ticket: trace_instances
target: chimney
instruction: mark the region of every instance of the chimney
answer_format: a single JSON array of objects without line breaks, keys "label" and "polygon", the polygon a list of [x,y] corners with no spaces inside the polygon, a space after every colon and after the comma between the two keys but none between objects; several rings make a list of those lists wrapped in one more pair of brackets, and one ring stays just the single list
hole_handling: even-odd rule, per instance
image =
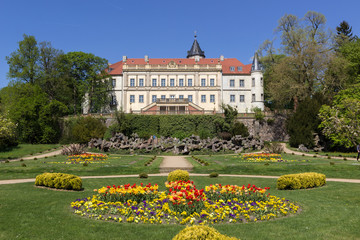
[{"label": "chimney", "polygon": [[144,57],[145,62],[148,63],[149,61],[149,57],[150,56],[146,55]]},{"label": "chimney", "polygon": [[220,61],[224,61],[224,56],[222,54],[220,57]]},{"label": "chimney", "polygon": [[126,62],[127,60],[127,56],[123,56],[123,62]]}]

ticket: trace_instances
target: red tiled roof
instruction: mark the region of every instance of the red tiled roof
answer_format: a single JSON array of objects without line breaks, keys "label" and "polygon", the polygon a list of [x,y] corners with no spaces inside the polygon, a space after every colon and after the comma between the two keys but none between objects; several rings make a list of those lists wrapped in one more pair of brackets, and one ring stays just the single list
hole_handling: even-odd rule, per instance
[{"label": "red tiled roof", "polygon": [[[181,58],[149,58],[149,64],[154,65],[168,65],[172,61],[179,65],[185,65],[206,64],[211,65],[222,64],[222,70],[223,74],[251,74],[251,64],[245,65],[235,58],[226,58],[222,61],[217,58],[203,58],[196,62],[195,59]],[[116,63],[109,66],[112,70],[109,75],[121,75],[122,73],[123,61],[121,61]],[[144,58],[131,58],[126,60],[126,65],[146,65]],[[230,71],[230,67],[234,67],[234,71]],[[238,67],[242,67],[242,71],[238,71]]]}]

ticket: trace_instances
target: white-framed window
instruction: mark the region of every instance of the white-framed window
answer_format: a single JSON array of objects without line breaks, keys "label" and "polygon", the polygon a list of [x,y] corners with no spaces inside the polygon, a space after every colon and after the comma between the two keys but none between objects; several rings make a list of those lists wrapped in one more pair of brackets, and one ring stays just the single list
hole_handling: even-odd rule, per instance
[{"label": "white-framed window", "polygon": [[184,86],[184,79],[179,79],[179,86],[182,87]]},{"label": "white-framed window", "polygon": [[188,101],[191,102],[193,101],[193,96],[192,95],[188,95]]},{"label": "white-framed window", "polygon": [[142,87],[144,86],[144,79],[140,78],[142,79],[139,79],[139,86]]},{"label": "white-framed window", "polygon": [[135,95],[130,95],[130,103],[134,103],[135,101]]},{"label": "white-framed window", "polygon": [[206,95],[201,95],[201,102],[204,103],[206,102]]},{"label": "white-framed window", "polygon": [[162,87],[166,86],[166,79],[161,79],[161,85]]},{"label": "white-framed window", "polygon": [[157,79],[152,79],[152,86],[155,87],[157,86]]},{"label": "white-framed window", "polygon": [[144,101],[144,95],[139,95],[139,103],[143,103]]},{"label": "white-framed window", "polygon": [[184,95],[179,95],[179,99],[184,99]]},{"label": "white-framed window", "polygon": [[173,87],[175,86],[175,79],[170,79],[170,86]]},{"label": "white-framed window", "polygon": [[230,81],[230,87],[235,87],[235,81],[236,80],[232,79]]},{"label": "white-framed window", "polygon": [[201,86],[206,86],[206,80],[207,79],[203,78],[201,80]]},{"label": "white-framed window", "polygon": [[240,95],[240,102],[245,102],[245,96],[244,95]]},{"label": "white-framed window", "polygon": [[211,78],[210,81],[210,86],[215,86],[215,79]]},{"label": "white-framed window", "polygon": [[164,100],[166,99],[166,95],[161,95],[161,99]]},{"label": "white-framed window", "polygon": [[188,79],[188,86],[192,86],[192,79]]},{"label": "white-framed window", "polygon": [[215,102],[215,95],[210,95],[210,102],[213,103]]},{"label": "white-framed window", "polygon": [[235,95],[230,95],[230,102],[235,102]]},{"label": "white-framed window", "polygon": [[243,69],[243,67],[242,66],[238,66],[237,69],[240,73]]},{"label": "white-framed window", "polygon": [[114,77],[112,80],[112,87],[115,88],[116,86],[116,79]]},{"label": "white-framed window", "polygon": [[133,87],[135,86],[135,80],[136,79],[132,78],[130,80],[130,86]]},{"label": "white-framed window", "polygon": [[255,94],[252,94],[252,102],[255,102],[256,100]]},{"label": "white-framed window", "polygon": [[173,99],[175,98],[175,95],[170,95],[170,98]]},{"label": "white-framed window", "polygon": [[255,87],[255,78],[252,78],[252,87]]},{"label": "white-framed window", "polygon": [[234,66],[230,66],[230,71],[235,71],[235,67]]},{"label": "white-framed window", "polygon": [[241,79],[239,81],[239,86],[241,87],[245,87],[244,81],[245,80]]},{"label": "white-framed window", "polygon": [[157,98],[157,95],[152,95],[152,102],[156,102]]}]

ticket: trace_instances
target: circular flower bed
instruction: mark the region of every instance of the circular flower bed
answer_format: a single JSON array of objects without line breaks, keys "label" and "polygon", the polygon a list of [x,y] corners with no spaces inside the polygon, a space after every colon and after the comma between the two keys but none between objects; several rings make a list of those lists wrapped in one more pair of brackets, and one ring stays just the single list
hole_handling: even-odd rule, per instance
[{"label": "circular flower bed", "polygon": [[259,188],[254,185],[241,186],[233,185],[229,185],[223,186],[219,184],[207,186],[203,189],[198,190],[192,181],[167,182],[168,191],[158,191],[158,185],[133,185],[109,186],[93,190],[97,193],[90,197],[77,200],[71,203],[74,213],[96,219],[116,221],[120,222],[160,224],[204,224],[250,222],[268,220],[284,216],[295,213],[299,210],[298,206],[282,198],[265,194],[269,188]]}]

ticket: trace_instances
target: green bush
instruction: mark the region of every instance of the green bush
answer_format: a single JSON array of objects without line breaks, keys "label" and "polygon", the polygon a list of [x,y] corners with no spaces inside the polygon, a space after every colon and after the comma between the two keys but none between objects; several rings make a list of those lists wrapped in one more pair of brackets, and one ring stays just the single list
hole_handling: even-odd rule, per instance
[{"label": "green bush", "polygon": [[208,226],[200,225],[196,225],[194,226],[188,226],[184,229],[179,232],[173,239],[174,240],[240,240],[234,237],[229,237],[220,233],[214,228]]},{"label": "green bush", "polygon": [[235,122],[232,127],[231,131],[233,136],[237,135],[241,135],[243,137],[248,137],[249,135],[248,129],[243,123],[239,122]]},{"label": "green bush", "polygon": [[139,176],[139,178],[148,178],[148,174],[144,173],[140,173]]},{"label": "green bush", "polygon": [[52,188],[62,189],[73,190],[81,190],[82,188],[82,181],[80,177],[74,175],[61,173],[45,173],[40,175],[39,174],[36,178],[35,183],[36,186],[44,186]]},{"label": "green bush", "polygon": [[264,120],[265,116],[265,115],[262,110],[258,107],[254,107],[256,108],[252,108],[252,110],[255,114],[255,119],[258,121],[262,122]]},{"label": "green bush", "polygon": [[168,174],[167,180],[168,182],[179,181],[179,180],[184,181],[188,181],[190,179],[189,174],[188,172],[184,170],[178,170],[180,169],[173,171]]},{"label": "green bush", "polygon": [[290,189],[290,190],[312,188],[322,186],[326,184],[326,176],[323,174],[316,173],[312,172],[295,174],[284,175],[278,178],[277,183],[277,189],[282,190]]},{"label": "green bush", "polygon": [[216,172],[211,172],[213,173],[210,173],[209,177],[211,178],[215,178],[219,176],[220,175]]}]

